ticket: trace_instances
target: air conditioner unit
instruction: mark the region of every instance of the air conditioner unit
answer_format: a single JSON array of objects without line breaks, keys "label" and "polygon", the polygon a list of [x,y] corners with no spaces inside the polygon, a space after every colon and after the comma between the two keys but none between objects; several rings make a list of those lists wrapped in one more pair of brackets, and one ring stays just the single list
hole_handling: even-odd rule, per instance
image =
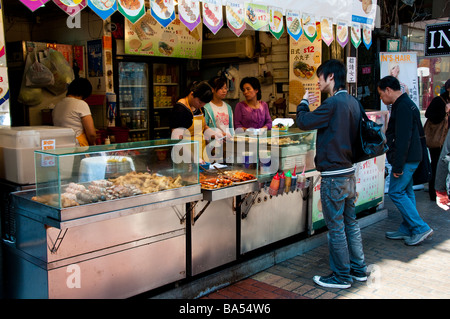
[{"label": "air conditioner unit", "polygon": [[252,36],[244,36],[246,37],[224,38],[220,39],[206,40],[203,42],[202,53],[202,59],[225,58],[237,57],[240,58],[252,58],[254,55],[254,42]]}]

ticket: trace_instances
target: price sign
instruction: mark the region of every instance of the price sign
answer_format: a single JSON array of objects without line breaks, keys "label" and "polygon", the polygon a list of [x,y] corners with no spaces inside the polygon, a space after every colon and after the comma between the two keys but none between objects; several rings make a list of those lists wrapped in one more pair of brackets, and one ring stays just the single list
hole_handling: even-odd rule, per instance
[{"label": "price sign", "polygon": [[[42,155],[41,160],[41,166],[44,167],[48,167],[55,166],[56,162],[55,161],[55,156],[49,155]],[[55,149],[56,142],[55,139],[51,139],[47,140],[42,140],[41,143],[41,148],[43,151],[47,150],[51,150]]]}]

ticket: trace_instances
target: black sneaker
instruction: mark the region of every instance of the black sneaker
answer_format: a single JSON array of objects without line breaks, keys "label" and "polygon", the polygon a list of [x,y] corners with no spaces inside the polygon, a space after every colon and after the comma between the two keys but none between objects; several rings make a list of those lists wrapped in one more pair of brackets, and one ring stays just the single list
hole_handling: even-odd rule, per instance
[{"label": "black sneaker", "polygon": [[332,288],[346,289],[351,287],[351,284],[336,277],[334,273],[330,274],[332,275],[324,276],[315,276],[313,277],[313,281],[317,284],[323,287]]},{"label": "black sneaker", "polygon": [[352,278],[353,279],[360,282],[364,282],[367,281],[368,277],[366,273],[362,272],[354,271],[356,270],[351,269],[350,271],[350,275]]}]

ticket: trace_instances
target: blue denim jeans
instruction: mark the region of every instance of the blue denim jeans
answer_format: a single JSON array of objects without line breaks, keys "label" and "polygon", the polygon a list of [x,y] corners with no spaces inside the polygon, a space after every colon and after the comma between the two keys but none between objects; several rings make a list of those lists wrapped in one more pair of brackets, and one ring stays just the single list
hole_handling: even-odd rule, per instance
[{"label": "blue denim jeans", "polygon": [[356,220],[355,208],[356,192],[356,184],[355,175],[350,176],[336,177],[322,177],[320,191],[323,215],[328,229],[328,241],[330,260],[330,267],[337,277],[350,283],[353,281],[350,275],[350,270],[352,269],[358,272],[366,272],[366,266],[364,257],[361,234],[358,222]]},{"label": "blue denim jeans", "polygon": [[414,234],[423,233],[431,228],[420,217],[416,207],[416,202],[413,187],[413,177],[414,172],[420,163],[418,162],[405,163],[403,170],[403,174],[397,178],[391,175],[388,195],[401,213],[403,220],[398,230],[407,235],[410,236]]}]

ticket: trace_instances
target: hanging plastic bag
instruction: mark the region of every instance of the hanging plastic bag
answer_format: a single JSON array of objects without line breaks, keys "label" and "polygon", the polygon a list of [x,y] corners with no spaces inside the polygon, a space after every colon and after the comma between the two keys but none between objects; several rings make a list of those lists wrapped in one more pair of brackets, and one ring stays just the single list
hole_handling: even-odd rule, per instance
[{"label": "hanging plastic bag", "polygon": [[63,93],[67,90],[68,86],[74,79],[74,73],[72,68],[62,53],[56,50],[49,49],[49,53],[46,59],[41,62],[53,73],[54,79],[54,84],[44,87],[53,94],[58,95]]},{"label": "hanging plastic bag", "polygon": [[44,64],[40,63],[35,52],[35,60],[32,64],[28,69],[26,73],[25,85],[30,88],[40,88],[55,84],[54,83],[54,76],[52,72]]},{"label": "hanging plastic bag", "polygon": [[[26,81],[26,72],[23,73],[22,79],[21,86],[18,98],[18,102],[28,106],[33,106],[37,105],[41,103],[43,99],[42,90],[42,88],[32,88],[28,87],[25,85]],[[28,70],[33,63],[31,56],[28,54],[26,59],[25,70]]]}]

